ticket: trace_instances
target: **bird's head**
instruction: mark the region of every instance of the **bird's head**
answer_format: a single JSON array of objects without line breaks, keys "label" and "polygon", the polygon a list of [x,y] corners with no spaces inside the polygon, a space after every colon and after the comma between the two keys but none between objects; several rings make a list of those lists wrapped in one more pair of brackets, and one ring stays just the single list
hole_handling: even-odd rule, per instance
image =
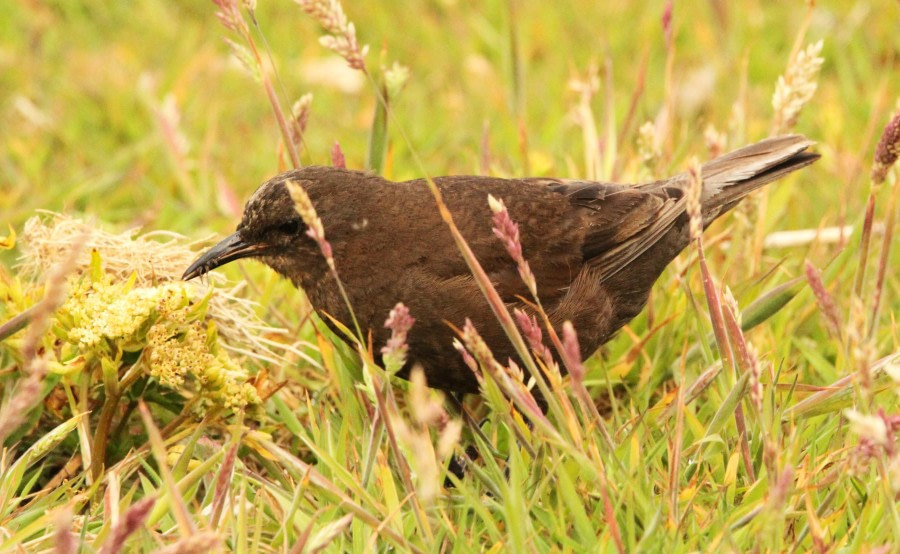
[{"label": "bird's head", "polygon": [[188,267],[182,278],[188,280],[202,275],[218,267],[238,259],[252,257],[260,260],[290,278],[297,277],[293,268],[314,244],[306,235],[306,227],[295,209],[285,184],[291,174],[285,174],[274,178],[260,186],[245,205],[242,219],[235,232],[224,239],[201,255]]}]

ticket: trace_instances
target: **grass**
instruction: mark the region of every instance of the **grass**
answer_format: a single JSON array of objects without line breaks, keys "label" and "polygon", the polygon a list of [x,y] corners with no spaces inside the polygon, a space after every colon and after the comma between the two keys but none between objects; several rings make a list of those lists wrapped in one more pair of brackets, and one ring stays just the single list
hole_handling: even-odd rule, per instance
[{"label": "grass", "polygon": [[[661,23],[666,4],[421,1],[397,10],[367,2],[343,3],[360,43],[372,45],[362,74],[318,44],[322,27],[291,1],[260,1],[253,20],[241,11],[262,64],[248,75],[221,37],[250,49],[245,37],[220,25],[213,2],[20,2],[0,2],[0,124],[0,222],[18,233],[15,248],[0,251],[0,326],[32,306],[19,331],[0,343],[0,426],[6,438],[0,458],[0,551],[373,551],[697,551],[891,551],[900,532],[897,376],[900,296],[891,218],[897,207],[894,171],[882,185],[869,180],[879,136],[897,109],[898,4],[892,1],[791,3],[675,3],[668,38]],[[79,354],[51,334],[68,324],[59,287],[69,275],[112,279],[116,286],[152,287],[177,277],[177,268],[146,272],[130,286],[113,250],[75,248],[62,270],[25,271],[16,261],[28,248],[25,223],[39,208],[90,219],[111,234],[137,227],[199,239],[232,230],[244,201],[261,181],[294,163],[269,99],[275,97],[287,122],[295,99],[310,91],[314,97],[297,152],[301,163],[331,164],[336,140],[349,168],[376,167],[393,179],[466,173],[642,179],[688,170],[690,158],[763,138],[787,121],[771,108],[777,80],[789,70],[792,53],[824,39],[816,90],[790,128],[815,139],[823,160],[756,197],[710,230],[663,274],[645,311],[590,360],[565,359],[574,379],[546,372],[547,416],[536,412],[518,383],[502,370],[484,378],[484,397],[467,399],[467,409],[482,423],[460,422],[419,382],[399,382],[339,341],[314,319],[302,294],[252,261],[223,271],[240,289],[216,281],[210,306],[234,305],[258,329],[237,341],[221,318],[207,341],[210,352],[248,374],[262,401],[242,409],[212,405],[198,412],[196,387],[167,389],[140,354],[149,342],[125,348],[121,338],[75,369]],[[775,231],[854,225],[842,239],[779,246]],[[189,290],[188,321],[207,321],[202,288]],[[485,367],[494,367],[469,329],[464,342]],[[471,457],[462,478],[447,472],[450,455]],[[384,71],[396,61],[410,69],[407,81]],[[256,316],[245,314],[246,299],[258,302]],[[50,363],[65,353],[67,371]],[[98,435],[110,445],[97,453]]]}]

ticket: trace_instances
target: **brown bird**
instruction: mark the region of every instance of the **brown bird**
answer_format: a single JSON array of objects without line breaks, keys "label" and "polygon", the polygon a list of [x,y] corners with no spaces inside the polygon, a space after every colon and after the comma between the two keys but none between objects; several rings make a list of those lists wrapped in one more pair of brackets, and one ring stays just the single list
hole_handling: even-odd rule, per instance
[{"label": "brown bird", "polygon": [[[363,333],[372,333],[376,345],[385,343],[390,333],[383,325],[392,307],[403,301],[416,321],[408,336],[409,361],[401,376],[407,376],[410,366],[421,365],[430,386],[454,392],[478,392],[477,380],[451,344],[455,334],[448,323],[461,327],[469,317],[499,361],[517,357],[461,256],[424,180],[393,182],[369,173],[329,167],[307,167],[278,175],[261,186],[248,201],[236,231],[197,259],[182,278],[191,279],[229,262],[246,257],[257,258],[304,290],[316,311],[326,313],[352,328],[349,311],[316,243],[308,235],[284,184],[292,179],[306,190],[322,221],[339,274]],[[644,308],[651,287],[664,269],[689,243],[689,219],[686,212],[687,173],[640,185],[547,178],[506,179],[478,176],[448,176],[434,179],[461,232],[507,306],[530,310],[520,298],[529,296],[501,240],[493,234],[488,194],[502,200],[519,228],[523,252],[535,276],[542,304],[557,332],[567,319],[577,328],[583,356],[587,357]],[[771,138],[730,153],[703,165],[702,212],[705,226],[741,201],[748,193],[815,161],[820,155],[805,151],[812,143],[800,135]]]}]

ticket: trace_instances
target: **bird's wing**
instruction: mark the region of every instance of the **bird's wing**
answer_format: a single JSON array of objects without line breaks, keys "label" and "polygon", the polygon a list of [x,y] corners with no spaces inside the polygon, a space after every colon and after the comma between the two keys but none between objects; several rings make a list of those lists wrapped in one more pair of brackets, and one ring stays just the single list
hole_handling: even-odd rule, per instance
[{"label": "bird's wing", "polygon": [[567,197],[571,205],[584,212],[588,227],[581,249],[585,265],[591,267],[602,281],[610,278],[647,250],[672,228],[678,218],[685,210],[685,199],[684,190],[677,181],[648,190],[629,185],[587,181],[544,179],[528,180],[534,184],[542,184],[554,191]]}]

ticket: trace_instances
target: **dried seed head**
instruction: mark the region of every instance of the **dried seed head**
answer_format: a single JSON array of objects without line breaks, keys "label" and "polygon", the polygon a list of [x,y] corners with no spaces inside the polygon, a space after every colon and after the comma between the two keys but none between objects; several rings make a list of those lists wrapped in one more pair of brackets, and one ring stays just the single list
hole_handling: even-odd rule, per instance
[{"label": "dried seed head", "polygon": [[393,101],[397,98],[409,79],[410,71],[408,67],[398,63],[394,62],[392,66],[384,71],[385,87],[387,91],[389,101]]},{"label": "dried seed head", "polygon": [[488,204],[493,214],[492,218],[493,224],[493,233],[502,241],[508,252],[517,265],[519,275],[533,296],[537,296],[536,280],[528,264],[523,255],[518,226],[511,218],[503,201],[488,194]]},{"label": "dried seed head", "polygon": [[716,158],[721,156],[727,146],[727,136],[725,132],[719,132],[713,124],[709,124],[704,131],[704,137],[707,149],[711,158]]},{"label": "dried seed head", "polygon": [[874,162],[872,170],[872,180],[877,184],[881,184],[885,179],[889,170],[897,160],[900,153],[900,112],[897,112],[892,118],[885,128],[875,151]]},{"label": "dried seed head", "polygon": [[756,349],[753,344],[748,342],[746,346],[749,364],[750,365],[749,388],[751,401],[761,414],[763,407],[763,391],[760,379],[762,369]]},{"label": "dried seed head", "polygon": [[74,534],[70,530],[73,526],[73,513],[72,506],[67,504],[51,512],[53,525],[55,528],[54,538],[55,542],[55,554],[76,554],[79,550]]},{"label": "dried seed head", "polygon": [[551,353],[549,349],[542,341],[542,331],[534,315],[530,316],[520,309],[516,308],[513,313],[518,325],[529,344],[530,348],[542,358],[545,363],[551,363],[552,359]]},{"label": "dried seed head", "polygon": [[471,321],[467,318],[464,325],[462,335],[462,340],[466,348],[483,367],[492,369],[496,363],[492,352]]},{"label": "dried seed head", "polygon": [[306,234],[312,238],[318,245],[330,269],[335,271],[335,267],[331,245],[326,239],[323,225],[313,205],[311,200],[303,187],[296,180],[288,180],[284,183],[286,185],[296,210],[307,227]]},{"label": "dried seed head", "polygon": [[782,133],[791,129],[795,124],[804,105],[811,99],[817,88],[817,80],[818,74],[824,60],[820,55],[823,47],[823,40],[808,45],[806,49],[800,51],[790,63],[784,75],[780,76],[777,82],[772,101],[775,114],[774,119],[774,133]]},{"label": "dried seed head", "polygon": [[103,546],[102,552],[120,552],[129,536],[138,531],[144,524],[156,502],[156,498],[152,496],[134,502],[128,510],[123,515],[118,524],[114,525]]},{"label": "dried seed head", "polygon": [[383,357],[383,362],[386,369],[391,372],[400,370],[405,363],[408,351],[407,338],[408,333],[416,320],[410,315],[407,307],[402,303],[398,303],[390,312],[388,318],[384,324],[385,328],[391,329],[391,336],[387,343],[381,350]]},{"label": "dried seed head", "polygon": [[335,141],[331,151],[332,163],[334,167],[342,168],[346,168],[346,162],[345,157],[338,141]]},{"label": "dried seed head", "polygon": [[778,509],[783,507],[794,480],[794,470],[792,466],[787,464],[777,478],[770,492],[769,502],[772,507]]},{"label": "dried seed head", "polygon": [[661,23],[663,28],[665,41],[667,45],[671,45],[673,38],[672,20],[673,12],[673,0],[667,0],[661,19]]},{"label": "dried seed head", "polygon": [[807,279],[826,320],[829,330],[835,337],[840,338],[842,328],[840,314],[832,296],[826,288],[819,271],[808,259],[805,265]]},{"label": "dried seed head", "polygon": [[645,170],[652,171],[656,165],[662,154],[662,139],[654,122],[648,120],[639,128],[637,141],[638,153]]},{"label": "dried seed head", "polygon": [[364,59],[368,51],[368,46],[360,47],[357,41],[354,24],[348,21],[339,0],[295,0],[302,10],[314,18],[330,34],[320,38],[320,44],[344,58],[350,67],[362,71],[366,71],[365,61]]},{"label": "dried seed head", "polygon": [[240,8],[236,0],[213,0],[213,3],[220,9],[215,13],[223,26],[232,31],[239,33],[247,29],[246,24],[240,12]]},{"label": "dried seed head", "polygon": [[460,353],[464,362],[477,376],[480,375],[477,362],[459,339],[454,338],[452,344],[455,350]]},{"label": "dried seed head", "polygon": [[871,441],[877,445],[886,445],[888,440],[888,430],[883,417],[864,414],[852,408],[844,410],[844,415],[850,423],[852,430],[858,435]]},{"label": "dried seed head", "polygon": [[410,411],[414,421],[421,426],[434,426],[446,420],[447,415],[440,404],[432,398],[432,391],[428,388],[425,375],[423,371],[420,367],[416,367],[411,371],[410,378],[410,397],[409,401]]},{"label": "dried seed head", "polygon": [[235,58],[241,66],[254,81],[258,82],[262,82],[262,74],[260,66],[258,62],[254,57],[248,48],[228,38],[223,39],[229,46]]},{"label": "dried seed head", "polygon": [[729,287],[725,284],[723,294],[723,299],[726,306],[731,312],[738,326],[740,327],[742,323],[742,313],[739,307],[738,303],[734,297],[732,292]]},{"label": "dried seed head", "polygon": [[461,436],[462,424],[462,420],[454,419],[447,422],[443,429],[440,432],[436,448],[438,457],[444,459],[451,454],[456,446],[459,442]]},{"label": "dried seed head", "polygon": [[570,321],[565,321],[562,330],[563,357],[572,379],[578,382],[582,382],[586,371],[582,361],[581,353],[576,331]]},{"label": "dried seed head", "polygon": [[291,134],[293,144],[298,145],[303,144],[303,136],[307,127],[313,98],[312,93],[306,93],[295,102],[292,107],[292,117]]},{"label": "dried seed head", "polygon": [[702,235],[703,225],[703,220],[701,200],[703,185],[702,170],[699,162],[695,156],[690,162],[688,171],[689,175],[689,187],[687,192],[686,205],[686,209],[690,219],[690,236],[692,240],[698,241]]}]

